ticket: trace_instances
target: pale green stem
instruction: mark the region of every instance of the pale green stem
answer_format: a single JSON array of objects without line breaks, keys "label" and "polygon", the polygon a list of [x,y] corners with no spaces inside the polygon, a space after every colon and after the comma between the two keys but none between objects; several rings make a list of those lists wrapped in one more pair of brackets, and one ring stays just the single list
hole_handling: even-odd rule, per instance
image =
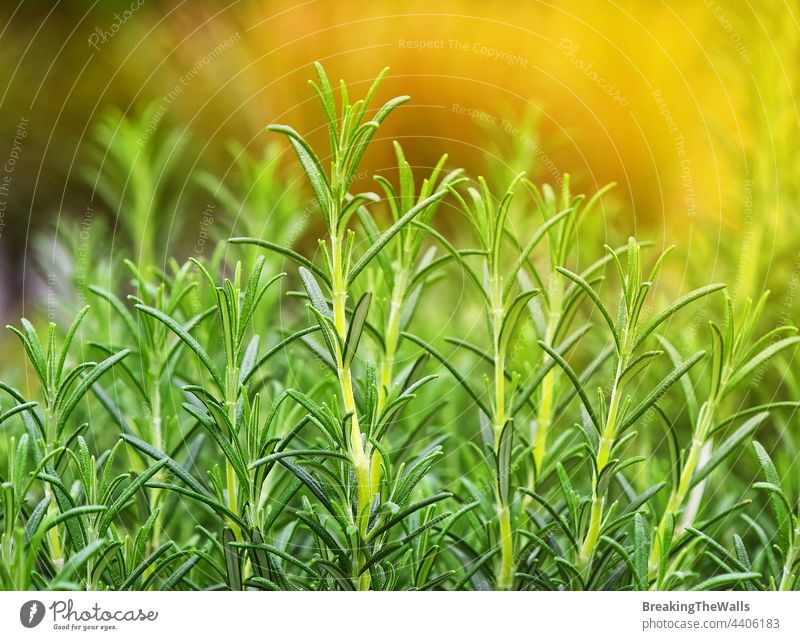
[{"label": "pale green stem", "polygon": [[[703,447],[712,428],[714,416],[714,402],[710,400],[703,404],[699,413],[697,427],[684,465],[679,478],[678,486],[673,488],[663,515],[660,521],[652,547],[649,562],[649,568],[651,575],[658,571],[662,558],[663,550],[662,543],[669,517],[675,518],[682,507],[691,486],[691,482],[698,465]],[[676,535],[681,532],[677,530],[672,535]]]},{"label": "pale green stem", "polygon": [[[51,527],[48,532],[48,537],[53,564],[58,570],[62,567],[64,563],[63,551],[58,531],[58,527]],[[48,406],[45,412],[45,432],[47,435],[47,440],[45,444],[45,455],[49,455],[54,450],[56,437],[55,430],[56,417],[53,413],[51,406]],[[49,500],[48,512],[48,516],[55,518],[58,514],[58,509],[54,500]],[[45,495],[50,499],[53,497],[51,488],[49,483],[45,483]]]},{"label": "pale green stem", "polygon": [[[505,399],[505,363],[506,355],[500,344],[500,332],[504,310],[500,297],[499,279],[494,277],[490,285],[490,290],[494,292],[492,299],[493,330],[494,372],[494,423],[495,451],[497,455],[501,434],[506,422]],[[496,494],[498,520],[499,524],[500,568],[496,586],[498,590],[513,590],[515,568],[514,563],[514,554],[510,507],[500,496],[498,479],[498,490]]]},{"label": "pale green stem", "polygon": [[[540,401],[537,409],[536,426],[536,431],[534,439],[533,454],[536,472],[541,470],[544,460],[549,432],[553,420],[555,381],[556,369],[551,369],[542,380]],[[550,306],[548,314],[548,323],[546,329],[545,340],[548,345],[553,346],[553,342],[562,311],[563,297],[563,290],[560,285],[554,284],[550,297]],[[549,362],[550,356],[545,353],[543,359],[543,366]],[[556,283],[557,279],[554,273],[551,277],[551,282]]]},{"label": "pale green stem", "polygon": [[497,584],[497,590],[513,590],[514,570],[513,545],[510,510],[508,505],[500,505],[498,513],[501,554],[501,564]]},{"label": "pale green stem", "polygon": [[790,591],[792,590],[796,575],[793,571],[793,568],[797,559],[797,555],[800,548],[800,522],[799,522],[790,541],[789,549],[787,550],[786,559],[782,571],[782,577],[778,589],[781,591]]},{"label": "pale green stem", "polygon": [[546,450],[547,439],[552,421],[554,398],[554,389],[555,375],[553,370],[550,370],[542,380],[541,387],[541,395],[539,405],[537,410],[536,427],[536,431],[534,439],[533,455],[536,472],[539,473],[542,467]]},{"label": "pale green stem", "polygon": [[381,365],[381,377],[378,392],[378,411],[380,412],[385,403],[386,395],[391,388],[396,353],[399,340],[401,315],[403,302],[405,298],[407,273],[404,269],[398,269],[392,292],[389,317],[386,326],[384,359]]},{"label": "pale green stem", "polygon": [[495,445],[499,444],[499,439],[506,421],[505,410],[505,377],[504,373],[505,361],[505,354],[501,353],[496,356],[495,377],[495,422],[494,426],[495,438]]},{"label": "pale green stem", "polygon": [[[50,546],[53,565],[58,569],[63,568],[64,559],[58,531],[58,527],[52,527],[48,532],[48,537]],[[48,510],[48,517],[55,518],[58,514],[58,509],[54,501],[49,503]],[[52,493],[50,489],[46,487],[45,494],[48,498],[52,498]]]},{"label": "pale green stem", "polygon": [[[151,405],[151,422],[153,445],[160,451],[165,451],[162,430],[161,405],[161,396],[159,384],[157,378],[153,387],[153,391]],[[160,511],[154,523],[152,538],[151,549],[154,550],[160,546],[161,530],[161,523],[162,519]],[[156,488],[151,489],[150,506],[151,510],[158,508],[161,496],[160,490]],[[160,470],[155,479],[157,481],[161,481],[162,474]],[[146,575],[152,570],[149,566]]]},{"label": "pale green stem", "polygon": [[[337,346],[336,351],[337,370],[345,413],[351,413],[351,426],[349,442],[350,452],[356,473],[358,492],[358,511],[356,519],[359,530],[364,537],[368,524],[370,502],[372,494],[370,478],[370,464],[364,449],[353,389],[351,369],[345,365],[341,348]],[[342,257],[342,239],[332,234],[331,238],[332,288],[334,326],[342,342],[345,340],[347,334],[346,311],[347,292],[344,276]],[[353,576],[357,581],[359,590],[368,590],[371,582],[370,572],[366,571],[359,576]],[[354,565],[354,572],[358,567],[361,559],[360,554]]]},{"label": "pale green stem", "polygon": [[609,401],[607,418],[600,439],[596,461],[596,472],[593,479],[592,492],[592,499],[589,524],[580,553],[580,561],[584,568],[588,568],[599,539],[604,511],[605,498],[598,493],[598,481],[610,458],[616,434],[618,416],[622,393],[621,380],[625,365],[625,359],[621,357],[618,360],[614,383]]},{"label": "pale green stem", "polygon": [[[235,424],[236,402],[236,398],[238,394],[236,384],[239,377],[239,371],[236,363],[232,363],[226,383],[226,405],[228,417],[232,429]],[[228,509],[238,517],[239,513],[237,496],[238,494],[238,486],[236,474],[232,464],[226,457],[226,476]],[[236,540],[239,541],[243,540],[241,528],[235,521],[231,520],[230,525]],[[232,437],[237,437],[234,433]]]}]

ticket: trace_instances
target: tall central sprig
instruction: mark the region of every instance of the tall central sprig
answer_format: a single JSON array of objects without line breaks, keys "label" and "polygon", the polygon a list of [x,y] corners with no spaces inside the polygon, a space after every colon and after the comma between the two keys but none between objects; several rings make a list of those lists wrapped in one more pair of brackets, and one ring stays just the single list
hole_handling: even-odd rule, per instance
[{"label": "tall central sprig", "polygon": [[[442,199],[447,192],[444,187],[414,203],[394,219],[392,225],[377,237],[368,238],[369,248],[354,260],[355,233],[348,226],[354,214],[381,198],[372,192],[351,194],[350,188],[356,177],[361,160],[378,127],[393,110],[408,100],[407,96],[394,97],[367,118],[370,103],[387,69],[379,74],[364,98],[351,104],[346,85],[340,82],[340,107],[337,112],[333,89],[321,65],[315,64],[319,84],[311,82],[325,114],[330,148],[330,170],[325,173],[318,155],[294,128],[275,124],[268,129],[287,135],[309,180],[326,226],[327,236],[319,241],[324,260],[324,268],[290,250],[265,241],[254,241],[259,245],[287,255],[300,264],[300,274],[309,299],[309,308],[315,316],[336,372],[342,401],[342,420],[347,433],[347,453],[354,472],[356,491],[352,519],[360,540],[367,538],[371,507],[380,489],[382,456],[371,441],[369,416],[359,415],[352,366],[367,319],[372,296],[369,292],[363,294],[350,311],[348,301],[355,279],[392,239],[417,216]],[[367,569],[355,576],[360,590],[369,588],[371,577]],[[364,558],[356,558],[353,567],[363,565]],[[232,242],[254,242],[253,239],[236,238]]]},{"label": "tall central sprig", "polygon": [[[755,331],[767,301],[767,291],[754,306],[749,298],[739,319],[734,312],[733,298],[726,294],[725,317],[722,327],[709,321],[712,346],[710,385],[707,397],[700,405],[694,392],[686,397],[691,430],[691,441],[682,455],[667,503],[657,528],[650,554],[649,569],[654,588],[661,589],[669,576],[668,567],[672,542],[687,528],[694,526],[695,509],[690,498],[694,493],[702,495],[705,479],[715,467],[715,463],[737,444],[752,436],[758,426],[766,420],[774,403],[763,404],[737,411],[724,418],[725,400],[735,388],[749,379],[751,374],[785,349],[796,347],[800,340],[795,327],[782,325],[755,339]],[[740,425],[724,441],[714,443],[722,432],[741,421]],[[662,343],[673,359],[680,356],[675,348],[663,338]]]},{"label": "tall central sprig", "polygon": [[609,394],[598,388],[598,411],[593,407],[576,374],[562,357],[541,340],[540,345],[562,368],[576,387],[586,413],[586,448],[593,471],[588,523],[578,555],[578,563],[587,578],[591,575],[593,556],[602,537],[608,491],[611,480],[617,472],[635,460],[621,461],[624,445],[636,432],[627,433],[645,413],[651,409],[685,373],[704,356],[701,351],[678,363],[639,404],[632,408],[627,390],[648,371],[651,364],[664,353],[659,350],[643,351],[642,347],[649,336],[680,309],[694,301],[721,289],[724,285],[714,284],[694,290],[666,307],[647,323],[643,322],[642,311],[670,248],[661,254],[646,281],[643,277],[641,246],[631,237],[627,250],[627,269],[623,268],[619,252],[608,249],[618,274],[622,291],[617,318],[613,317],[592,285],[579,275],[560,267],[556,270],[581,288],[594,305],[609,328],[613,342],[615,366]]},{"label": "tall central sprig", "polygon": [[[284,125],[273,125],[268,129],[285,134],[289,138],[308,177],[326,224],[328,238],[319,242],[325,257],[327,273],[318,273],[330,290],[332,305],[332,322],[335,338],[329,346],[335,359],[345,415],[350,417],[349,451],[355,467],[358,486],[359,526],[365,529],[368,512],[365,508],[370,502],[370,466],[363,442],[354,392],[351,368],[352,353],[346,349],[348,338],[347,302],[351,281],[364,266],[363,259],[353,265],[352,256],[354,233],[347,228],[349,220],[361,205],[377,201],[379,196],[370,192],[351,195],[349,190],[361,160],[380,123],[397,107],[408,100],[408,96],[397,97],[384,104],[371,119],[365,121],[369,105],[387,69],[383,70],[372,84],[365,98],[350,105],[347,88],[344,82],[340,83],[341,109],[338,115],[331,85],[322,66],[318,62],[315,66],[319,83],[311,82],[325,113],[330,145],[330,172],[326,174],[317,155],[307,142],[292,128]],[[315,288],[312,273],[303,270],[304,283],[310,294]],[[365,313],[370,302],[367,297],[359,306]]]},{"label": "tall central sprig", "polygon": [[[536,242],[530,243],[523,249],[511,232],[508,215],[515,188],[521,177],[520,173],[511,183],[502,198],[496,200],[484,178],[479,178],[477,187],[468,187],[466,199],[450,184],[448,188],[466,214],[480,244],[480,249],[470,253],[478,257],[483,277],[440,234],[435,236],[456,258],[474,285],[480,297],[487,323],[490,345],[486,359],[491,365],[491,376],[485,380],[489,397],[487,403],[471,386],[441,355],[418,338],[408,335],[448,367],[479,406],[482,421],[489,426],[490,434],[486,434],[487,464],[495,472],[492,481],[496,525],[493,529],[499,550],[499,562],[496,572],[495,587],[499,590],[513,590],[516,570],[515,545],[515,517],[514,500],[515,490],[512,458],[514,434],[515,394],[518,389],[519,378],[507,369],[510,343],[528,303],[539,294],[539,290],[524,288],[518,282],[518,276]],[[514,249],[519,251],[509,268],[504,257],[504,242],[510,240]],[[460,339],[453,339],[454,343],[478,353],[483,351]]]}]

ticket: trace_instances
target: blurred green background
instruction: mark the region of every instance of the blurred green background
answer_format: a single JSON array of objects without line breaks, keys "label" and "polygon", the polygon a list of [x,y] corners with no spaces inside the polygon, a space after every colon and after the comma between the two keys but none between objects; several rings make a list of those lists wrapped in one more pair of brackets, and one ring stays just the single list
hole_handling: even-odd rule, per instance
[{"label": "blurred green background", "polygon": [[[794,223],[798,219],[800,22],[797,6],[790,2],[752,3],[719,0],[659,2],[482,2],[462,0],[439,2],[208,1],[156,2],[145,0],[49,3],[11,0],[0,7],[0,153],[3,157],[0,263],[2,267],[2,314],[8,322],[42,301],[70,263],[62,260],[52,234],[67,233],[90,265],[101,255],[132,257],[147,244],[142,235],[154,238],[153,261],[196,253],[200,228],[216,239],[238,232],[236,211],[222,217],[209,194],[209,176],[248,185],[236,156],[242,150],[259,160],[274,137],[264,126],[273,121],[288,122],[321,143],[321,122],[306,82],[314,59],[361,90],[385,64],[392,68],[381,90],[386,96],[407,93],[413,100],[390,119],[362,177],[372,183],[372,170],[388,172],[393,162],[389,137],[401,140],[411,161],[422,173],[446,150],[453,163],[477,175],[499,160],[509,171],[492,178],[505,181],[517,169],[550,183],[569,171],[577,190],[593,191],[610,180],[619,184],[603,210],[598,243],[632,233],[661,245],[675,242],[683,259],[671,274],[678,288],[690,281],[728,280],[739,298],[772,287],[775,313],[795,314],[794,292],[800,272]],[[95,127],[115,108],[139,126],[126,133],[111,117],[107,139],[129,135],[131,153],[152,159],[160,145],[169,162],[139,214],[130,212],[142,190],[134,166],[107,156]],[[261,175],[293,161],[283,144],[252,175]],[[128,188],[124,198],[104,197],[98,174]],[[275,202],[259,202],[266,221]]]}]

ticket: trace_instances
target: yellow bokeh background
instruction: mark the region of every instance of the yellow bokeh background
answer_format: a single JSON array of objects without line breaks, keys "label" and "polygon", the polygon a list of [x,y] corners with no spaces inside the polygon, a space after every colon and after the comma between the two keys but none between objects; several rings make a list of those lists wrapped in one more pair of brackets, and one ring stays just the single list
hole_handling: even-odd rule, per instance
[{"label": "yellow bokeh background", "polygon": [[[74,186],[91,122],[110,104],[134,112],[153,102],[162,109],[164,122],[189,127],[196,143],[191,169],[204,165],[224,174],[230,163],[223,144],[233,137],[256,153],[275,137],[263,129],[269,122],[286,122],[323,144],[321,116],[307,83],[315,59],[323,62],[333,78],[344,78],[360,93],[383,66],[391,67],[380,97],[409,93],[413,100],[388,121],[380,136],[401,140],[414,166],[430,167],[442,152],[474,174],[485,173],[494,165],[526,170],[538,180],[549,181],[568,171],[579,190],[592,191],[610,181],[618,182],[606,225],[700,253],[705,280],[715,277],[735,278],[749,292],[769,280],[786,281],[800,247],[792,233],[797,215],[800,125],[796,92],[800,79],[800,28],[798,6],[788,2],[689,1],[565,2],[390,1],[150,2],[126,0],[48,9],[35,2],[5,8],[0,65],[3,74],[2,125],[8,135],[22,116],[31,122],[6,221],[5,238],[25,235],[49,218],[82,209],[81,192]],[[392,167],[392,147],[384,140],[367,156],[367,174]]]}]

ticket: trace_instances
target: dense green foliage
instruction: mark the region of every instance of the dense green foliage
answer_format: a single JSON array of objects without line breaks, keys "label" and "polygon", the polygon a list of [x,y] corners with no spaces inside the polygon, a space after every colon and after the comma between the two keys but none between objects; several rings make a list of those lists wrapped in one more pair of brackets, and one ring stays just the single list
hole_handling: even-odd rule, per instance
[{"label": "dense green foliage", "polygon": [[[790,452],[773,462],[775,445],[791,427],[798,385],[764,382],[784,378],[799,339],[790,325],[769,326],[766,295],[755,303],[733,300],[721,283],[671,295],[660,280],[671,257],[633,239],[605,248],[591,226],[605,190],[590,197],[572,194],[568,175],[554,188],[517,177],[507,186],[469,179],[442,157],[421,183],[396,142],[397,175],[374,178],[383,193],[353,192],[362,158],[382,123],[407,97],[373,107],[380,76],[363,99],[352,102],[343,83],[336,92],[320,66],[314,88],[325,118],[330,147],[323,155],[290,126],[273,126],[293,147],[312,192],[315,221],[300,215],[304,194],[293,176],[277,172],[275,147],[259,160],[232,146],[239,173],[227,180],[200,173],[196,181],[254,235],[229,238],[212,254],[153,268],[162,236],[146,222],[168,197],[159,182],[183,144],[168,135],[142,155],[133,150],[144,124],[112,114],[97,127],[98,162],[87,174],[104,200],[129,213],[123,227],[137,246],[137,263],[96,267],[86,306],[68,328],[13,326],[29,365],[0,386],[5,439],[0,530],[0,587],[7,589],[711,589],[794,589],[799,585],[800,524]],[[318,251],[307,252],[299,237],[319,232]],[[124,189],[128,173],[136,177],[133,192]]]}]

